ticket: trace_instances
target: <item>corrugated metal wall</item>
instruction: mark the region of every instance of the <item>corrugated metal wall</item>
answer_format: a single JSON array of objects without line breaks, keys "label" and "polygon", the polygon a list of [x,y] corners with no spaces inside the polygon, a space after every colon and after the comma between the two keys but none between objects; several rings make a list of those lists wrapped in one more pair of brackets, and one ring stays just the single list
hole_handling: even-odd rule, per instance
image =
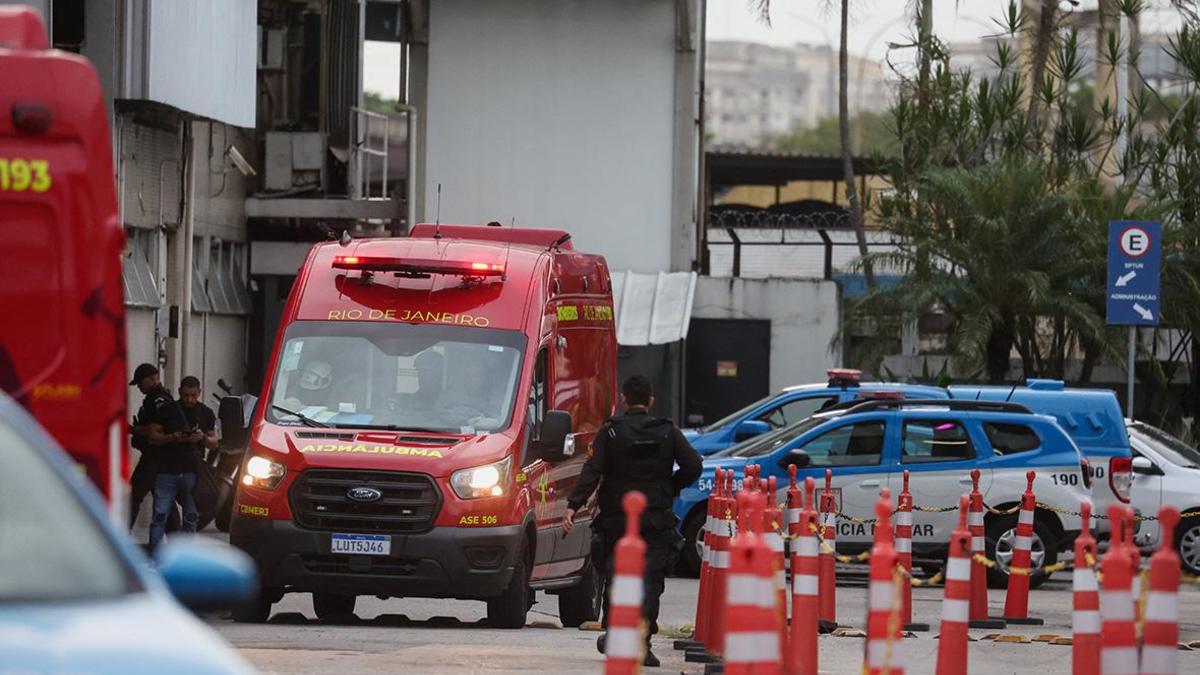
[{"label": "corrugated metal wall", "polygon": [[329,144],[333,147],[346,147],[350,128],[351,113],[350,108],[357,105],[359,74],[359,2],[355,0],[329,0],[326,16],[323,53],[326,60],[325,72],[327,76],[324,88],[323,108]]}]

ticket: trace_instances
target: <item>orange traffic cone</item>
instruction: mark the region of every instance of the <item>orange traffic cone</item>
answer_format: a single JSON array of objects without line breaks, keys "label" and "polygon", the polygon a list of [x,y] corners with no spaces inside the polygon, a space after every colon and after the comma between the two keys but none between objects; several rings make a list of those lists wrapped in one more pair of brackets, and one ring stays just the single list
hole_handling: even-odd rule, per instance
[{"label": "orange traffic cone", "polygon": [[732,470],[717,471],[724,476],[719,494],[715,493],[715,527],[708,537],[710,549],[710,588],[707,606],[708,614],[705,635],[705,647],[707,654],[689,653],[685,658],[689,661],[713,661],[713,656],[723,654],[727,606],[726,601],[731,545],[734,529],[733,519],[736,514],[736,501],[734,497],[734,475]]},{"label": "orange traffic cone", "polygon": [[970,509],[968,521],[971,538],[972,553],[971,576],[970,618],[969,626],[973,628],[1004,628],[1007,624],[1002,620],[989,618],[986,572],[986,566],[974,556],[986,556],[984,521],[984,509],[982,495],[979,491],[980,470],[974,468],[970,473],[972,481],[972,489],[970,493]]},{"label": "orange traffic cone", "polygon": [[760,665],[764,659],[776,660],[778,652],[778,636],[774,624],[774,590],[771,577],[770,550],[761,540],[763,495],[743,489],[738,495],[738,510],[739,530],[732,543],[730,568],[727,592],[728,629],[725,638],[725,660],[724,673],[731,675],[749,675],[760,672]]},{"label": "orange traffic cone", "polygon": [[716,469],[713,489],[706,504],[707,509],[705,522],[703,526],[700,539],[701,551],[701,561],[693,635],[691,640],[676,640],[674,644],[675,649],[690,650],[702,650],[706,640],[710,598],[711,594],[712,572],[710,564],[711,548],[711,534],[715,529],[717,497],[722,488],[724,469]]},{"label": "orange traffic cone", "polygon": [[[792,615],[788,664],[790,673],[818,673],[818,649],[817,645],[819,602],[818,598],[819,580],[818,542],[815,530],[817,525],[816,514],[813,510],[813,479],[809,476],[805,481],[807,499],[801,506],[799,490],[789,491],[790,504],[799,510],[798,520],[792,531],[793,543],[791,564],[792,580]],[[792,465],[791,470],[794,477],[796,467]]]},{"label": "orange traffic cone", "polygon": [[889,517],[891,510],[890,493],[884,488],[876,507],[875,537],[870,559],[870,572],[868,592],[867,631],[864,672],[870,675],[902,675],[904,671],[899,594],[897,587],[897,570],[898,558],[892,539],[892,528]]},{"label": "orange traffic cone", "polygon": [[[904,470],[902,490],[898,496],[895,525],[895,545],[900,564],[910,577],[912,570],[913,499],[909,488],[910,470]],[[905,630],[924,632],[930,629],[928,624],[912,622],[912,587],[910,583],[904,583],[901,588],[901,598],[902,602],[901,617]]]},{"label": "orange traffic cone", "polygon": [[1099,595],[1096,574],[1089,562],[1097,553],[1096,541],[1090,533],[1091,504],[1085,500],[1081,505],[1081,532],[1074,543],[1074,564],[1073,591],[1074,599],[1072,623],[1073,631],[1072,648],[1072,675],[1100,675],[1100,642],[1101,622],[1099,610]]},{"label": "orange traffic cone", "polygon": [[1160,547],[1151,557],[1149,587],[1145,609],[1140,673],[1144,675],[1175,675],[1178,671],[1177,655],[1179,631],[1179,586],[1181,578],[1180,560],[1174,545],[1174,532],[1180,518],[1178,510],[1169,506],[1160,510],[1159,519],[1161,535]]},{"label": "orange traffic cone", "polygon": [[646,545],[639,534],[640,517],[646,507],[646,498],[641,492],[632,491],[625,494],[622,501],[626,519],[626,532],[616,545],[613,578],[609,589],[610,599],[607,636],[605,641],[606,675],[620,675],[640,673],[646,645],[646,633],[642,613],[644,586],[644,570]]},{"label": "orange traffic cone", "polygon": [[821,518],[820,523],[822,530],[821,535],[828,549],[822,548],[819,557],[819,574],[820,580],[819,619],[836,626],[836,567],[837,501],[832,488],[832,469],[826,469],[824,487],[820,501]]},{"label": "orange traffic cone", "polygon": [[969,618],[971,557],[970,534],[967,524],[969,498],[964,494],[960,499],[958,525],[951,536],[945,573],[944,594],[936,667],[936,675],[966,675],[968,671],[968,628]]},{"label": "orange traffic cone", "polygon": [[1100,594],[1101,642],[1100,658],[1101,672],[1107,675],[1133,675],[1137,673],[1138,661],[1134,609],[1134,598],[1132,593],[1133,569],[1124,548],[1125,528],[1121,525],[1124,521],[1126,508],[1113,504],[1109,509],[1109,517],[1113,527],[1111,548],[1102,563],[1103,582]]},{"label": "orange traffic cone", "polygon": [[[1010,569],[1030,569],[1032,564],[1031,557],[1034,518],[1036,501],[1033,489],[1036,472],[1031,470],[1027,472],[1027,489],[1022,495]],[[1009,574],[1004,614],[1004,620],[1008,623],[1023,625],[1043,625],[1043,619],[1028,617],[1028,597],[1030,586],[1030,576],[1026,574]]]},{"label": "orange traffic cone", "polygon": [[764,514],[764,523],[763,542],[770,551],[771,582],[773,590],[771,595],[775,627],[779,637],[780,659],[786,658],[788,651],[786,645],[788,629],[788,615],[785,544],[783,534],[786,530],[782,511],[776,500],[777,488],[777,477],[771,476],[767,478],[766,507]]}]

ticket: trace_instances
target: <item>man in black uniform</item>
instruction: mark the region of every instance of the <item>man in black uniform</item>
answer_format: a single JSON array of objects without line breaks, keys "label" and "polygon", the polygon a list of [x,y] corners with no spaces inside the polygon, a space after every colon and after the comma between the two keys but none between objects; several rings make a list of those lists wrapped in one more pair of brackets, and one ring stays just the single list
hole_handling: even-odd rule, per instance
[{"label": "man in black uniform", "polygon": [[[137,464],[130,477],[130,498],[129,529],[133,529],[142,504],[146,496],[152,492],[155,479],[158,473],[159,455],[149,441],[150,426],[154,411],[160,406],[164,396],[169,400],[171,395],[161,385],[159,371],[153,364],[143,363],[136,368],[130,385],[137,386],[144,398],[130,428],[131,438],[131,446],[141,453]],[[180,525],[177,511],[173,508],[169,511],[166,531],[176,531]]]},{"label": "man in black uniform", "polygon": [[[648,632],[644,665],[654,667],[660,663],[650,650],[649,635],[656,634],[660,600],[665,584],[665,577],[677,556],[682,540],[675,531],[676,519],[672,511],[672,502],[682,489],[698,479],[702,469],[701,457],[670,420],[653,417],[648,413],[654,402],[649,378],[635,374],[624,382],[621,395],[624,416],[608,419],[597,432],[578,482],[569,499],[562,525],[567,534],[573,529],[575,513],[585,504],[599,484],[599,514],[594,523],[593,563],[611,580],[613,568],[613,549],[626,530],[621,500],[625,492],[639,490],[647,497],[647,508],[641,519],[640,532],[646,543],[643,613]],[[606,595],[604,611],[605,628],[609,617],[609,599]],[[596,645],[603,652],[604,638],[602,634]]]},{"label": "man in black uniform", "polygon": [[219,444],[215,429],[216,416],[212,410],[202,402],[202,391],[199,379],[190,375],[181,379],[179,390],[179,403],[186,420],[188,430],[199,430],[202,436],[197,445],[201,460],[205,450],[215,450]]}]

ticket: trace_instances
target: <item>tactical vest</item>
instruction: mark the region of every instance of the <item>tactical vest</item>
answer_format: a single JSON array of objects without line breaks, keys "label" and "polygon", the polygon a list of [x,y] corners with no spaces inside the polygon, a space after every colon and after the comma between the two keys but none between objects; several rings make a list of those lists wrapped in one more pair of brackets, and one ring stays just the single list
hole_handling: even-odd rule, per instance
[{"label": "tactical vest", "polygon": [[601,510],[610,513],[621,513],[621,499],[627,491],[640,490],[646,497],[648,510],[670,508],[673,500],[671,482],[674,466],[674,456],[671,436],[672,425],[669,420],[644,417],[640,417],[636,426],[624,419],[612,419],[598,432],[605,435],[606,471],[599,497]]}]

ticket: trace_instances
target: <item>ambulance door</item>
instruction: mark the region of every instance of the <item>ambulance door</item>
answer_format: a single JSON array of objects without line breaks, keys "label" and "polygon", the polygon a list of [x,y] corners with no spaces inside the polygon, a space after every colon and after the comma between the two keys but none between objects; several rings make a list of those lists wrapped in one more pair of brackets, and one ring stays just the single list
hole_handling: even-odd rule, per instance
[{"label": "ambulance door", "polygon": [[[914,410],[901,413],[897,418],[900,452],[899,465],[889,478],[889,487],[895,499],[903,487],[903,470],[910,471],[910,487],[915,507],[941,508],[957,506],[960,496],[972,490],[971,470],[980,469],[980,490],[987,504],[987,492],[992,482],[992,471],[986,459],[990,450],[987,445],[973,438],[966,423],[968,413],[931,410]],[[956,510],[941,512],[913,511],[913,543],[915,549],[934,547],[947,542],[958,520]]]},{"label": "ambulance door", "polygon": [[[522,469],[531,487],[531,494],[537,529],[537,541],[531,578],[536,581],[550,576],[548,567],[553,557],[561,515],[556,519],[556,492],[553,479],[553,465],[541,459],[531,459],[531,454],[527,449]],[[543,345],[537,355],[534,365],[534,372],[528,400],[527,431],[527,448],[537,439],[546,413],[549,409],[550,381],[548,347]]]}]

